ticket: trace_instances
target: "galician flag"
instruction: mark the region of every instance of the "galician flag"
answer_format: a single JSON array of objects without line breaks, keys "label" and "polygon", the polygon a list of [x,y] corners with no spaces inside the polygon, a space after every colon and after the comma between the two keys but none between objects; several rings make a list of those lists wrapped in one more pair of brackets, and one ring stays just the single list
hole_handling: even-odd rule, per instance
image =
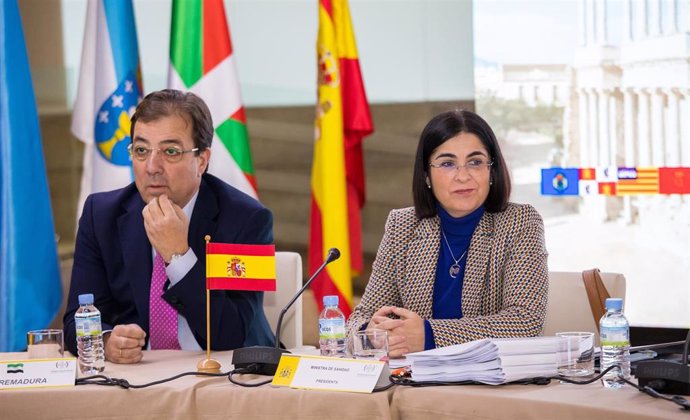
[{"label": "galician flag", "polygon": [[85,143],[82,180],[78,211],[80,215],[86,197],[91,193],[116,189],[127,185],[133,181],[130,159],[127,148],[130,143],[130,118],[137,104],[141,99],[142,86],[133,6],[131,0],[94,0],[88,2],[78,89],[72,117],[72,133]]},{"label": "galician flag", "polygon": [[215,130],[209,171],[233,186],[253,197],[257,198],[257,190],[244,111],[241,98],[234,56],[224,6],[222,0],[174,0],[173,3],[168,84],[170,88],[193,92],[202,98],[210,109]]},{"label": "galician flag", "polygon": [[[16,0],[2,0],[0,4],[0,352],[11,352],[22,351],[27,347],[26,334],[28,330],[47,328],[61,307],[62,291],[50,196],[37,111],[21,19]],[[23,364],[7,365],[7,373],[21,373]]]},{"label": "galician flag", "polygon": [[316,134],[311,182],[312,190],[309,253],[309,268],[310,274],[315,272],[327,254],[329,248],[336,247],[341,251],[340,261],[328,265],[322,277],[311,284],[319,308],[323,308],[322,297],[328,295],[338,295],[341,310],[349,317],[352,303],[352,273],[362,270],[362,256],[360,211],[365,199],[365,182],[362,149],[362,138],[374,130],[361,75],[355,39],[347,0],[319,0],[319,27],[317,45],[318,73],[318,99],[315,122]]}]

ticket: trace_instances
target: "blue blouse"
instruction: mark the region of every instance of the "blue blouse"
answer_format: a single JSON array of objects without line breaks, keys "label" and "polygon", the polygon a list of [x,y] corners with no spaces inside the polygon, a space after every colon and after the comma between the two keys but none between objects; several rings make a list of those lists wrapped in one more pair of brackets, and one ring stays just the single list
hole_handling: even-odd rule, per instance
[{"label": "blue blouse", "polygon": [[[461,302],[464,274],[471,238],[485,210],[482,206],[466,216],[455,218],[445,211],[441,206],[437,205],[441,229],[439,254],[436,271],[436,278],[433,291],[432,318],[437,319],[459,319],[463,317]],[[429,322],[425,319],[425,350],[431,349],[436,347],[431,326]],[[456,262],[460,269],[455,278],[451,277],[450,270]]]}]

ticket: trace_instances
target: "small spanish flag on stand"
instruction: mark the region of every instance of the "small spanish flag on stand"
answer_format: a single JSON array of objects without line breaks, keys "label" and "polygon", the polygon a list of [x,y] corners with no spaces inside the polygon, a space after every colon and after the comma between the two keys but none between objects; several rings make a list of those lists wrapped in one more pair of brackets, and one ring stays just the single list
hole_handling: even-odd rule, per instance
[{"label": "small spanish flag on stand", "polygon": [[197,364],[198,372],[220,373],[220,362],[210,358],[210,290],[217,290],[276,291],[276,281],[275,245],[254,245],[210,243],[211,237],[206,234],[206,288],[207,306],[206,310],[207,326],[207,358]]},{"label": "small spanish flag on stand", "polygon": [[237,290],[260,291],[276,291],[275,245],[249,245],[214,243],[207,243],[206,253],[207,269],[207,288],[211,290]]}]

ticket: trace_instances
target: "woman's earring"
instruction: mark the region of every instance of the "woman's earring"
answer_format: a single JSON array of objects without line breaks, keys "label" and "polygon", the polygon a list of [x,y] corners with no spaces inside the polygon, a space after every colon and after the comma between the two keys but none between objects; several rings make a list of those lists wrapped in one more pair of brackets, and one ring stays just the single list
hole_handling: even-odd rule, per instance
[{"label": "woman's earring", "polygon": [[489,184],[490,186],[493,185],[493,181],[491,178]]},{"label": "woman's earring", "polygon": [[430,189],[431,189],[431,186],[428,182],[427,184],[427,188]]}]

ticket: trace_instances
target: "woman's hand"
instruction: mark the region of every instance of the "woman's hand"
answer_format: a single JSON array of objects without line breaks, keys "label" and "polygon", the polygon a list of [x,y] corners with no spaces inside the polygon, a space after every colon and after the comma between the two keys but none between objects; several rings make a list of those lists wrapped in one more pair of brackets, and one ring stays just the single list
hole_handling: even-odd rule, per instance
[{"label": "woman's hand", "polygon": [[[420,351],[424,350],[424,320],[414,312],[403,308],[388,306],[384,306],[374,313],[366,329],[379,329],[388,331],[389,351],[389,357],[394,358],[404,357],[407,353]],[[388,316],[395,315],[399,319],[393,319]]]}]

